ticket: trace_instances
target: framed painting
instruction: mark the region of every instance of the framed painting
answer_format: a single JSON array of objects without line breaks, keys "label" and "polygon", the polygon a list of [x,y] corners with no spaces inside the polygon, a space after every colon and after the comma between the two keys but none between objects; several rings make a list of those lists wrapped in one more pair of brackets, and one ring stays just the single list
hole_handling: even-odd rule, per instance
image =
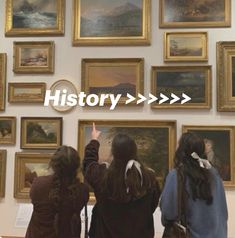
[{"label": "framed painting", "polygon": [[196,27],[231,27],[231,0],[211,0],[207,1],[203,0],[192,0],[188,1],[180,0],[160,0],[159,2],[160,24],[160,28],[180,28],[191,27],[189,28]]},{"label": "framed painting", "polygon": [[39,73],[43,74],[43,73],[47,74],[54,73],[54,42],[52,41],[37,41],[32,42],[14,42],[14,54],[13,69],[14,73],[19,73],[30,74]]},{"label": "framed painting", "polygon": [[[172,104],[168,102],[160,104],[159,102],[151,103],[152,108],[171,109],[179,108],[190,109],[211,109],[211,66],[152,66],[151,74],[152,74],[151,90],[153,95],[157,95],[158,97],[162,93],[170,99],[172,93],[179,97],[179,100]],[[182,99],[181,95],[184,93],[192,99],[186,103],[182,103]]]},{"label": "framed painting", "polygon": [[235,41],[222,41],[217,43],[217,97],[217,110],[219,111],[230,112],[234,112],[235,110]]},{"label": "framed painting", "polygon": [[235,126],[211,126],[202,125],[204,126],[194,125],[183,125],[183,132],[191,132],[195,133],[205,140],[205,148],[206,154],[208,159],[218,171],[220,175],[223,180],[226,187],[235,187],[235,149],[234,151],[235,145]]},{"label": "framed painting", "polygon": [[[101,146],[99,150],[99,162],[101,163],[105,162],[109,163],[112,161],[111,152],[111,143],[113,138],[116,134],[121,133],[127,134],[133,138],[136,141],[138,149],[138,156],[141,161],[147,166],[154,170],[158,177],[159,182],[162,183],[165,177],[169,171],[169,169],[173,167],[173,160],[176,143],[176,121],[140,121],[130,120],[126,121],[114,120],[99,120],[95,122],[97,129],[101,131],[101,135],[99,139]],[[80,154],[81,158],[83,158],[85,146],[89,143],[91,136],[92,126],[93,120],[80,120],[78,124],[78,150]]]},{"label": "framed painting", "polygon": [[62,145],[62,117],[22,117],[21,120],[21,149],[55,149],[60,146]]},{"label": "framed painting", "polygon": [[16,141],[16,117],[2,117],[1,115],[0,120],[0,146],[1,144],[8,145],[14,145]]},{"label": "framed painting", "polygon": [[29,198],[29,194],[30,188],[33,182],[33,181],[36,177],[49,175],[52,173],[49,169],[49,162],[53,154],[51,153],[28,153],[19,152],[15,153],[15,168],[14,189],[14,197],[20,199],[25,199]]},{"label": "framed painting", "polygon": [[45,94],[46,88],[46,83],[9,83],[8,86],[8,102],[13,103],[43,103],[44,101]]},{"label": "framed painting", "polygon": [[74,0],[73,33],[73,45],[86,45],[84,46],[93,45],[150,45],[150,38],[151,4],[151,0],[126,0],[116,1],[98,0],[100,1],[92,0],[89,1],[85,0]]},{"label": "framed painting", "polygon": [[3,198],[5,195],[5,188],[6,172],[6,150],[0,150],[0,198]]},{"label": "framed painting", "polygon": [[6,0],[6,9],[5,32],[5,36],[15,36],[13,37],[22,36],[43,36],[64,35],[64,18],[65,4],[65,0],[32,0],[28,1],[22,0]]},{"label": "framed painting", "polygon": [[208,59],[208,39],[207,32],[167,32],[165,33],[164,42],[164,61],[169,62],[190,61],[207,61]]},{"label": "framed painting", "polygon": [[[118,58],[102,59],[92,58],[90,59],[82,59],[82,91],[88,94],[98,94],[96,95],[105,94],[114,94],[115,96],[118,94],[122,94],[118,104],[121,105],[126,103],[127,97],[127,93],[135,97],[138,97],[138,93],[143,94],[144,82],[144,59],[140,58]],[[136,100],[129,104],[132,105],[136,105]]]},{"label": "framed painting", "polygon": [[6,53],[0,53],[0,111],[4,111],[5,109],[5,102],[6,86],[6,57],[7,57]]}]

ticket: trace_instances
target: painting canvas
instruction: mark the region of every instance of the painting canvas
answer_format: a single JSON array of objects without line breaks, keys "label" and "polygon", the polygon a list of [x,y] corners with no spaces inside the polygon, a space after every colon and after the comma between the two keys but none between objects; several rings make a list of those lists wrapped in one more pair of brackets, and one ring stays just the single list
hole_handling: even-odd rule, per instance
[{"label": "painting canvas", "polygon": [[227,27],[231,25],[231,0],[190,0],[184,1],[186,0],[160,0],[160,27],[223,27],[227,26]]},{"label": "painting canvas", "polygon": [[235,138],[235,126],[189,126],[185,125],[182,130],[195,133],[204,139],[205,144],[205,148],[206,154],[208,159],[218,171],[226,186],[235,186],[235,177],[234,172],[235,156],[234,152],[235,142],[234,138]]},{"label": "painting canvas", "polygon": [[5,109],[5,103],[6,87],[6,54],[4,53],[0,53],[0,111],[4,111]]},{"label": "painting canvas", "polygon": [[64,32],[64,0],[7,0],[6,5],[6,33],[5,31],[6,36],[20,36],[43,35],[62,35]]},{"label": "painting canvas", "polygon": [[58,118],[49,117],[51,118],[30,118],[22,117],[21,120],[21,148],[25,149],[29,148],[48,149],[55,149],[62,144],[62,118],[58,117]]},{"label": "painting canvas", "polygon": [[[211,108],[211,66],[156,66],[152,66],[152,93],[157,96],[161,93],[165,95],[171,99],[171,92],[182,99],[173,104],[165,103],[161,104],[157,103],[152,104],[152,108]],[[187,95],[192,98],[190,101],[184,104],[180,103],[183,98],[181,97],[182,93]]]},{"label": "painting canvas", "polygon": [[0,144],[15,144],[16,138],[16,118],[14,117],[0,117]]},{"label": "painting canvas", "polygon": [[[124,104],[127,98],[127,93],[131,94],[132,96],[137,97],[138,93],[143,93],[144,64],[143,59],[135,58],[130,59],[126,58],[125,59],[118,58],[114,59],[82,59],[82,90],[88,94],[98,94],[96,95],[105,94],[114,94],[115,96],[118,94],[123,94],[118,104]],[[135,104],[135,101],[132,102]]]},{"label": "painting canvas", "polygon": [[1,198],[5,196],[5,188],[6,172],[6,150],[0,150],[0,198]]},{"label": "painting canvas", "polygon": [[208,60],[207,45],[207,32],[166,32],[165,35],[164,60],[167,61],[206,61]]},{"label": "painting canvas", "polygon": [[15,177],[14,194],[15,198],[29,198],[29,191],[34,179],[40,176],[46,176],[51,174],[52,173],[50,169],[49,168],[49,162],[52,155],[51,153],[29,153],[17,152],[15,155]]},{"label": "painting canvas", "polygon": [[150,0],[122,0],[118,1],[98,0],[100,1],[92,0],[74,0],[74,34],[73,41],[74,45],[84,44],[85,45],[106,45],[104,44],[113,45],[149,44],[150,12]]}]

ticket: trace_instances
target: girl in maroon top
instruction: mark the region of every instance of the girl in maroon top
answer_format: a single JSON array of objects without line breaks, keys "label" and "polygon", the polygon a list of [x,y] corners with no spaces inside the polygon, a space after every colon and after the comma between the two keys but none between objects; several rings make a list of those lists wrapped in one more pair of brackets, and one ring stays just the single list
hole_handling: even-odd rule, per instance
[{"label": "girl in maroon top", "polygon": [[55,173],[52,175],[35,178],[31,188],[30,195],[33,205],[33,213],[26,234],[26,238],[80,238],[81,226],[80,212],[89,199],[88,187],[81,183],[77,177],[77,169],[79,168],[80,162],[77,151],[71,147],[67,146],[60,146],[52,157],[50,162],[50,166]]},{"label": "girl in maroon top", "polygon": [[154,238],[154,233],[153,214],[157,206],[160,194],[160,191],[156,177],[153,171],[144,167],[138,159],[137,154],[137,147],[135,142],[129,136],[122,134],[116,135],[112,143],[112,151],[113,158],[112,162],[108,168],[103,164],[98,163],[99,158],[98,154],[99,148],[98,138],[101,132],[96,130],[95,126],[93,123],[92,139],[85,149],[84,168],[84,172],[85,178],[94,190],[97,202],[93,210],[92,219],[89,234],[89,238]]}]

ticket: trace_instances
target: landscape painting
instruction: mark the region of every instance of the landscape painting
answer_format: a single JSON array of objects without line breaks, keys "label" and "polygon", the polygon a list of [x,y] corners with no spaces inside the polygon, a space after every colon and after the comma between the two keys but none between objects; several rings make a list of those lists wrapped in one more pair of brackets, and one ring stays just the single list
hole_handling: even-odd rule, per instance
[{"label": "landscape painting", "polygon": [[29,192],[33,182],[35,178],[39,177],[40,176],[46,176],[51,174],[52,173],[50,169],[49,168],[49,162],[53,154],[51,153],[31,153],[17,152],[15,155],[15,172],[14,193],[14,197],[23,199],[22,198],[26,199],[29,198]]},{"label": "landscape painting", "polygon": [[164,60],[167,61],[207,61],[208,59],[207,48],[207,32],[167,32],[166,34],[165,32],[165,37]]},{"label": "landscape painting", "polygon": [[234,150],[233,149],[235,146],[235,126],[190,126],[184,125],[182,130],[195,133],[204,139],[205,145],[205,150],[207,158],[211,163],[218,171],[226,186],[235,186],[234,164],[235,164]]},{"label": "landscape painting", "polygon": [[160,0],[160,27],[220,27],[227,26],[227,27],[231,25],[231,0],[192,0],[188,1],[182,0]]},{"label": "landscape painting", "polygon": [[6,25],[6,36],[11,36],[44,35],[59,35],[63,34],[64,28],[64,0],[7,0],[6,5],[7,12],[6,20],[7,18]]},{"label": "landscape painting", "polygon": [[15,144],[16,138],[16,117],[0,117],[0,144],[8,144],[12,145]]},{"label": "landscape painting", "polygon": [[[153,94],[159,96],[161,93],[170,98],[171,98],[171,93],[173,93],[181,99],[176,102],[172,104],[166,103],[161,104],[157,103],[152,104],[152,108],[211,108],[211,66],[157,66],[153,66],[152,69],[152,86],[151,86]],[[184,104],[181,104],[182,99],[182,92],[191,98],[190,101]]]},{"label": "landscape painting", "polygon": [[6,150],[0,150],[0,199],[4,197],[5,195],[5,188],[6,172]]},{"label": "landscape painting", "polygon": [[27,118],[23,117],[22,119],[21,117],[21,148],[28,149],[26,148],[51,149],[55,149],[62,144],[62,118],[51,118],[53,117],[47,118]]},{"label": "landscape painting", "polygon": [[[99,141],[101,145],[99,151],[99,162],[101,163],[105,162],[110,164],[112,160],[111,151],[111,147],[112,141],[115,135],[119,133],[127,134],[133,138],[136,141],[138,149],[138,156],[141,161],[148,167],[154,170],[161,182],[172,166],[175,146],[175,131],[176,121],[113,121],[109,121],[95,121],[96,126],[97,130],[101,131],[101,135]],[[91,139],[92,121],[84,121],[82,119],[79,123],[79,141],[78,146],[81,157],[83,157],[84,147],[88,144]]]},{"label": "landscape painting", "polygon": [[[105,94],[114,94],[115,96],[118,94],[123,94],[118,104],[124,104],[127,98],[128,93],[137,98],[138,93],[143,93],[144,64],[143,59],[130,59],[124,58],[126,59],[82,59],[82,90],[88,94],[98,94],[96,95]],[[132,103],[135,104],[135,101]]]},{"label": "landscape painting", "polygon": [[112,45],[127,44],[149,44],[150,11],[150,0],[121,0],[117,1],[101,0],[98,1],[94,0],[74,0],[74,44],[108,44]]},{"label": "landscape painting", "polygon": [[6,53],[0,53],[0,111],[4,111],[5,109],[5,103],[6,87]]}]

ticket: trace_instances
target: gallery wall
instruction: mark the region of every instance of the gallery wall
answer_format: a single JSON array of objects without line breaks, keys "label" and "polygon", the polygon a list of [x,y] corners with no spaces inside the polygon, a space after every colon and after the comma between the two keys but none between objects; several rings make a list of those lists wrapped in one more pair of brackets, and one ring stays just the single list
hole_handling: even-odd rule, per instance
[{"label": "gallery wall", "polygon": [[[7,149],[7,155],[6,186],[5,194],[5,198],[0,200],[0,235],[17,236],[24,236],[25,229],[15,228],[15,220],[19,204],[25,202],[30,202],[26,200],[17,200],[13,198],[14,178],[14,166],[15,152],[20,152],[20,118],[25,116],[32,117],[63,117],[63,143],[77,148],[77,140],[78,136],[77,129],[79,119],[100,120],[106,119],[115,120],[177,120],[177,138],[181,136],[182,125],[231,125],[235,126],[235,112],[217,112],[216,103],[216,42],[221,41],[230,41],[234,40],[235,34],[235,19],[232,15],[232,22],[231,27],[225,28],[209,28],[159,29],[159,8],[157,0],[152,0],[151,21],[151,46],[95,46],[91,47],[85,46],[72,47],[72,0],[66,0],[65,23],[65,32],[64,36],[52,37],[53,36],[41,37],[5,37],[4,29],[5,17],[5,1],[0,1],[0,53],[7,53],[7,83],[12,82],[45,82],[48,90],[55,81],[62,79],[66,79],[72,82],[77,88],[79,93],[81,86],[81,58],[144,58],[144,91],[146,96],[150,92],[151,76],[151,66],[174,65],[192,65],[192,63],[164,63],[163,56],[163,42],[164,32],[183,31],[208,31],[208,43],[209,57],[208,62],[202,63],[193,63],[193,65],[212,65],[212,109],[169,109],[153,110],[146,102],[143,107],[125,106],[119,107],[112,111],[105,107],[86,108],[77,106],[74,110],[66,113],[60,113],[54,110],[50,107],[45,107],[42,105],[26,104],[11,104],[6,101],[6,108],[4,112],[0,112],[0,116],[14,116],[17,118],[16,129],[16,144],[7,146],[0,145],[0,149]],[[39,74],[23,74],[21,75],[13,73],[13,42],[16,41],[55,41],[55,65],[54,74],[47,75]],[[234,225],[235,219],[235,188],[226,188],[226,197],[228,205],[229,216],[228,227],[228,237],[235,238],[235,229]],[[232,4],[232,13],[235,13],[235,4]]]}]

